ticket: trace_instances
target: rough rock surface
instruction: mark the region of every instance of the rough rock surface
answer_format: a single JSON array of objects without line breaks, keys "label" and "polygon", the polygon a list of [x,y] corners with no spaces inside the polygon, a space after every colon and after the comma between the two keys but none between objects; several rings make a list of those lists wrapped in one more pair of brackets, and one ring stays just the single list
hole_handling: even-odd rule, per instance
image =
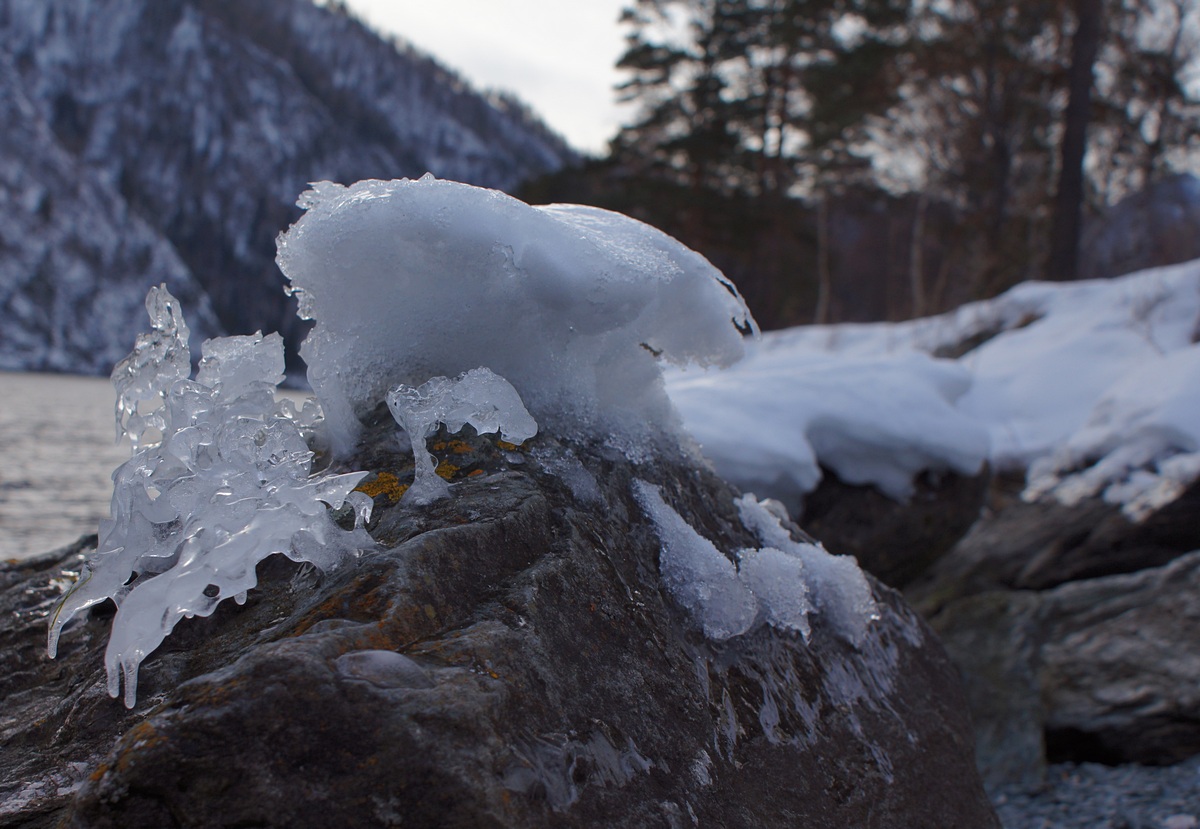
[{"label": "rough rock surface", "polygon": [[337,826],[998,827],[972,763],[970,728],[954,670],[928,629],[892,590],[875,584],[881,615],[861,648],[851,647],[817,619],[810,644],[766,628],[719,646],[692,632],[659,585],[656,535],[629,492],[634,476],[655,482],[682,516],[724,550],[754,543],[737,518],[731,488],[709,474],[672,461],[634,466],[599,449],[566,449],[541,435],[519,453],[485,438],[436,443],[441,473],[455,481],[454,496],[418,511],[395,503],[412,466],[383,424],[354,463],[377,473],[362,486],[377,502],[371,530],[381,546],[325,576],[275,556],[260,567],[260,584],[244,606],[221,607],[211,618],[187,620],[142,667],[139,705],[131,712],[106,696],[101,659],[109,619],[99,613],[67,630],[55,662],[44,657],[45,618],[77,556],[50,557],[1,570],[0,673],[0,827]]},{"label": "rough rock surface", "polygon": [[824,469],[821,484],[804,499],[802,522],[806,530],[821,540],[832,553],[854,555],[862,567],[889,585],[898,588],[910,583],[950,550],[972,527],[983,508],[989,487],[990,472],[986,467],[976,476],[965,476],[950,472],[921,474],[915,481],[915,492],[907,502],[898,502],[871,486],[856,486],[843,483],[832,470]]},{"label": "rough rock surface", "polygon": [[930,615],[955,598],[996,589],[1042,590],[1075,580],[1132,572],[1163,565],[1200,547],[1200,481],[1196,481],[1176,499],[1137,523],[1128,519],[1119,508],[1095,497],[1067,507],[1052,498],[1026,503],[1016,500],[1006,502],[980,520],[949,554],[941,559],[907,591],[909,596],[922,611]]},{"label": "rough rock surface", "polygon": [[[1037,785],[1048,761],[1172,764],[1200,753],[1200,651],[1194,631],[1200,615],[1200,551],[1179,555],[1169,544],[1199,531],[1186,499],[1195,497],[1196,487],[1142,525],[1130,525],[1097,500],[1068,509],[1045,504],[1021,505],[976,528],[952,555],[935,567],[939,580],[921,583],[909,593],[927,614],[962,673],[975,721],[979,767],[989,783]],[[1048,589],[1028,589],[1032,562],[1041,560],[1049,572],[1066,560],[1085,565],[1079,571],[1117,569],[1115,574],[1070,580]],[[1021,525],[1019,517],[1057,515],[1064,519],[1056,534],[1049,519]],[[1091,560],[1080,552],[1094,544]]]}]

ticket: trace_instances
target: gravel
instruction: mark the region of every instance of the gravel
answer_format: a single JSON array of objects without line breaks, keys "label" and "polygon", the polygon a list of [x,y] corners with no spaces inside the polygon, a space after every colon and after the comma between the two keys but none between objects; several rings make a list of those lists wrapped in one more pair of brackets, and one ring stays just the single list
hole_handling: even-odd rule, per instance
[{"label": "gravel", "polygon": [[1033,792],[1009,785],[992,790],[992,800],[1005,829],[1175,829],[1200,829],[1200,755],[1176,766],[1158,767],[1127,765],[1112,767],[1092,763],[1052,765],[1048,771],[1045,785]]}]

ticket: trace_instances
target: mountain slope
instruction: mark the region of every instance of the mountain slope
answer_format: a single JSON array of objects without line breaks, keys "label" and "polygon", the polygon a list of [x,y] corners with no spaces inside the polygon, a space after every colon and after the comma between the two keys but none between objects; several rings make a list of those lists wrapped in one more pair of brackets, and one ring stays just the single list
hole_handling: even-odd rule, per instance
[{"label": "mountain slope", "polygon": [[[573,162],[574,152],[510,99],[482,97],[428,58],[382,39],[344,13],[293,0],[0,0],[0,49],[13,59],[4,83],[33,107],[30,116],[49,126],[52,139],[75,164],[75,177],[112,190],[176,255],[180,264],[205,290],[224,330],[241,333],[263,326],[283,331],[293,344],[300,334],[273,261],[275,236],[298,215],[293,202],[309,181],[435,175],[509,189],[527,177]],[[9,166],[43,150],[6,120],[3,152]],[[25,368],[95,370],[97,366],[19,357],[5,362]],[[14,337],[37,337],[27,327],[6,325],[0,335],[0,353],[12,353]],[[34,278],[26,272],[0,283],[4,296],[13,281]],[[107,281],[114,276],[96,260],[91,269]]]}]

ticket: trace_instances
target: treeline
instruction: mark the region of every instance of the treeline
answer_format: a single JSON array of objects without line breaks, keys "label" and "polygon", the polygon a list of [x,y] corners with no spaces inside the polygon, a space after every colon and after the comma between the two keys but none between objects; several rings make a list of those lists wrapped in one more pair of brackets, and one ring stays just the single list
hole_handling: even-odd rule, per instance
[{"label": "treeline", "polygon": [[633,119],[613,140],[608,157],[527,185],[529,199],[584,201],[632,213],[699,249],[738,282],[764,326],[850,319],[898,318],[936,312],[1032,278],[1071,279],[1079,276],[1081,226],[1120,200],[1177,171],[1195,170],[1200,153],[1200,5],[1191,0],[639,0],[623,14],[629,45],[619,64],[628,77],[618,93],[635,107]]}]

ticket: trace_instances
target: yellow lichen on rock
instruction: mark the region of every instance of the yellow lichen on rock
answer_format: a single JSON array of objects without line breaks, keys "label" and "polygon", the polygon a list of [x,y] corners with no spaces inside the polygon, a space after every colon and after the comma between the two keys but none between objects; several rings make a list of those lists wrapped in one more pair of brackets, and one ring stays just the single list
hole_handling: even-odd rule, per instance
[{"label": "yellow lichen on rock", "polygon": [[355,489],[373,498],[384,494],[392,504],[397,503],[410,486],[406,484],[401,484],[396,475],[387,471],[378,473],[374,479],[359,484]]}]

